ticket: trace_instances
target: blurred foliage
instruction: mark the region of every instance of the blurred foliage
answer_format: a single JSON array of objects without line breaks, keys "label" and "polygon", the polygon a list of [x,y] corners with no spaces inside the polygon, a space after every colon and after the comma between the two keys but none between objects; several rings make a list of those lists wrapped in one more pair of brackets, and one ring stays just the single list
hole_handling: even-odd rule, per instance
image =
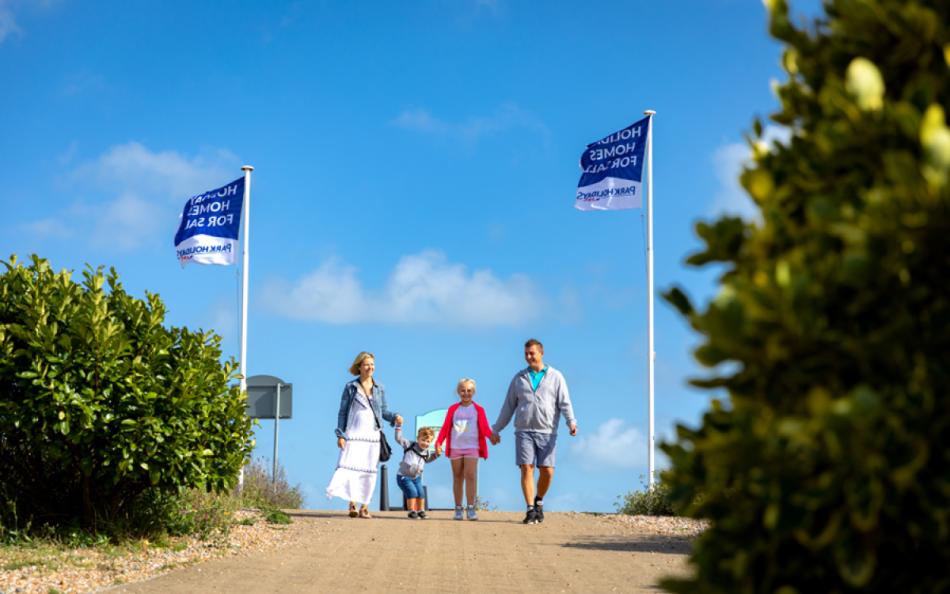
[{"label": "blurred foliage", "polygon": [[104,276],[101,268],[84,270],[82,284],[74,282],[69,271],[53,272],[48,262],[34,255],[26,267],[11,256],[0,279],[0,527],[18,531],[27,526],[78,524],[92,532],[149,532],[185,489],[225,492],[235,484],[239,470],[252,448],[251,421],[245,414],[245,399],[237,386],[230,386],[238,368],[233,359],[221,364],[220,337],[212,333],[164,326],[165,308],[158,295],[147,293],[144,301],[126,294],[114,269]]},{"label": "blurred foliage", "polygon": [[712,523],[693,549],[691,577],[663,582],[668,591],[695,594],[711,593],[950,592],[950,383],[950,136],[944,115],[950,106],[950,0],[825,0],[824,13],[813,22],[793,25],[785,0],[768,0],[771,34],[786,45],[782,62],[789,79],[775,86],[782,108],[770,118],[790,131],[789,140],[764,144],[762,123],[755,120],[750,141],[753,158],[740,180],[761,213],[755,222],[726,217],[697,227],[706,248],[688,260],[692,265],[722,265],[721,291],[703,310],[675,287],[666,296],[703,338],[694,355],[712,374],[692,383],[729,396],[713,402],[698,428],[678,427],[678,442],[662,446],[673,466],[663,477],[679,510]]}]

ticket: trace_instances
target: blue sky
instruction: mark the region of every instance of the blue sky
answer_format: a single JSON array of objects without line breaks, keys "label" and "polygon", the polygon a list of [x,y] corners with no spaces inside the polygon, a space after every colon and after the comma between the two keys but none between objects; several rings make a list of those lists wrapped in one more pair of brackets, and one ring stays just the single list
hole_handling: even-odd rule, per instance
[{"label": "blue sky", "polygon": [[[467,375],[479,381],[477,397],[493,421],[512,375],[523,366],[522,342],[532,336],[546,343],[546,361],[565,372],[581,430],[573,440],[562,430],[549,510],[612,511],[617,495],[639,487],[646,472],[646,280],[643,211],[581,213],[572,205],[584,145],[638,120],[645,109],[655,109],[655,275],[657,292],[681,283],[701,302],[715,293],[715,273],[684,268],[683,259],[699,246],[692,225],[721,211],[752,213],[735,180],[747,152],[743,140],[755,115],[765,116],[776,108],[769,81],[780,77],[780,47],[767,36],[765,8],[753,0],[546,2],[483,0],[391,2],[146,3],[0,0],[0,255],[44,255],[57,267],[81,271],[85,264],[115,266],[131,293],[158,292],[169,308],[168,323],[219,331],[228,354],[237,356],[239,337],[238,268],[177,264],[172,240],[186,198],[239,177],[241,164],[253,164],[248,373],[277,375],[295,384],[294,419],[281,423],[280,458],[292,482],[302,485],[309,508],[343,507],[322,496],[337,459],[333,430],[347,367],[360,350],[372,350],[391,405],[407,418],[453,404],[456,379]],[[656,300],[656,425],[659,436],[671,436],[676,422],[696,424],[710,397],[686,386],[686,378],[703,373],[689,356],[696,339],[670,307]],[[501,510],[522,506],[510,426],[480,469],[480,493]],[[450,465],[439,460],[426,473],[433,505],[449,505]],[[256,456],[271,458],[273,421],[261,421]]]}]

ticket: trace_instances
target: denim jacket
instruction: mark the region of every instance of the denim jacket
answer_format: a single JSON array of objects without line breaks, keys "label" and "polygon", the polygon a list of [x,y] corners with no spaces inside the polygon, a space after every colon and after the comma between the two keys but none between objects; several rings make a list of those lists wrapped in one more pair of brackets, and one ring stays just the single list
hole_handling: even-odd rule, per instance
[{"label": "denim jacket", "polygon": [[[359,378],[356,378],[346,384],[343,391],[340,404],[337,426],[335,432],[337,437],[347,439],[346,428],[350,407],[358,392]],[[398,413],[389,411],[386,404],[384,389],[382,385],[374,381],[370,403],[378,425],[381,425],[380,419],[387,421],[393,426]]]}]

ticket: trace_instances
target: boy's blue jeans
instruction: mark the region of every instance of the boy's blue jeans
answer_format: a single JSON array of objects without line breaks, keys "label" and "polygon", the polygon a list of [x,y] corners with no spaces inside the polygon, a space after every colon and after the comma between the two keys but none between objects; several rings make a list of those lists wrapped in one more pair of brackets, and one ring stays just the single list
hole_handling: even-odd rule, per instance
[{"label": "boy's blue jeans", "polygon": [[397,475],[397,483],[406,498],[409,499],[423,498],[424,496],[421,476],[413,478],[401,475]]}]

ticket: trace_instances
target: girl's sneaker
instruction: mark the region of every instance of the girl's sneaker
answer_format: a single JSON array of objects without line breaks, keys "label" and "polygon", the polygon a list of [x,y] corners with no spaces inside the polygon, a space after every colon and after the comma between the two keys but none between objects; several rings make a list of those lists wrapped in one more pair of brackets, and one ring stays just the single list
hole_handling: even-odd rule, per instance
[{"label": "girl's sneaker", "polygon": [[418,517],[418,513],[414,510],[412,510],[408,512],[408,518],[413,519],[419,518]]},{"label": "girl's sneaker", "polygon": [[474,507],[474,506],[469,505],[466,509],[466,515],[468,520],[478,520],[477,513]]},{"label": "girl's sneaker", "polygon": [[426,519],[427,515],[426,516],[426,511],[422,510],[421,510],[417,512],[417,514],[419,519]]},{"label": "girl's sneaker", "polygon": [[455,509],[454,520],[463,520],[463,511],[462,507],[456,507]]}]

